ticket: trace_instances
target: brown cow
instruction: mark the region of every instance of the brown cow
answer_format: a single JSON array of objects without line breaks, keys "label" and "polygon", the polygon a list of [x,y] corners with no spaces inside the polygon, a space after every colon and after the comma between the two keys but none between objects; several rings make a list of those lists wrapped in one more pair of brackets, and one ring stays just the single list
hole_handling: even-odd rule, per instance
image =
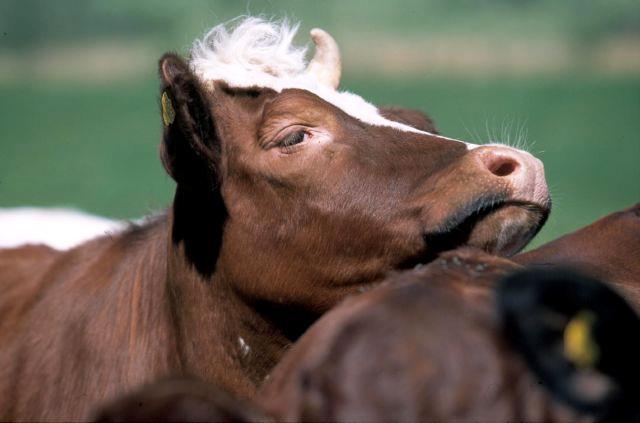
[{"label": "brown cow", "polygon": [[524,265],[535,266],[555,266],[570,267],[605,281],[615,284],[640,311],[640,203],[629,208],[606,216],[587,226],[533,250],[514,256],[513,260]]},{"label": "brown cow", "polygon": [[[635,394],[640,384],[639,344],[629,345],[628,338],[640,332],[640,319],[623,300],[601,283],[573,273],[546,270],[518,271],[519,266],[507,260],[468,250],[450,252],[421,269],[391,275],[379,288],[349,299],[323,316],[290,349],[265,383],[258,399],[277,420],[298,421],[592,421],[594,417],[624,421],[633,415],[640,416]],[[492,284],[506,275],[499,286],[497,299],[493,293]]]},{"label": "brown cow", "polygon": [[[13,292],[10,303],[0,296],[0,308],[10,315],[0,336],[0,419],[85,419],[92,405],[165,375],[193,375],[212,381],[242,397],[250,397],[285,349],[321,314],[346,296],[381,278],[388,271],[431,260],[438,253],[465,243],[504,255],[516,252],[539,230],[549,212],[549,199],[541,163],[528,153],[498,145],[478,147],[415,128],[404,123],[426,125],[429,121],[395,109],[383,112],[353,93],[337,91],[340,61],[335,41],[322,30],[311,31],[318,49],[306,69],[302,51],[290,46],[294,30],[249,17],[230,32],[220,25],[194,46],[188,63],[173,53],[160,59],[162,117],[165,127],[161,149],[162,163],[177,185],[174,201],[167,213],[114,236],[102,237],[44,261],[27,277],[15,281],[13,264],[0,260],[0,286]],[[14,255],[28,252],[20,250],[0,253]]]},{"label": "brown cow", "polygon": [[193,379],[168,379],[155,382],[143,387],[136,391],[100,407],[95,416],[95,421],[103,423],[112,422],[215,422],[219,421],[230,422],[266,422],[271,421],[270,417],[257,407],[247,401],[243,401],[214,385]]}]

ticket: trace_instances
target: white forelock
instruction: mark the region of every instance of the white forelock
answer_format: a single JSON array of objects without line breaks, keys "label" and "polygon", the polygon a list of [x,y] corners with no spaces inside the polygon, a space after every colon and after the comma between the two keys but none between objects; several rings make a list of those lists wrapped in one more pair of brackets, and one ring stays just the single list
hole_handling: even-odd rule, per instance
[{"label": "white forelock", "polygon": [[269,22],[259,17],[247,17],[231,21],[235,26],[230,32],[224,24],[217,25],[205,34],[203,38],[194,42],[190,54],[190,65],[198,77],[205,81],[223,80],[233,86],[247,87],[252,86],[262,86],[282,90],[282,82],[301,75],[307,64],[305,58],[307,47],[293,47],[292,42],[300,24],[291,24],[286,20],[279,22]]},{"label": "white forelock", "polygon": [[[338,91],[320,83],[305,71],[307,64],[306,55],[307,47],[293,47],[292,42],[300,24],[291,24],[287,21],[271,22],[258,17],[246,17],[231,21],[234,26],[230,31],[224,23],[216,26],[205,34],[203,38],[194,42],[190,54],[190,65],[195,74],[204,82],[223,81],[234,87],[266,87],[279,92],[287,88],[296,88],[310,91],[354,117],[371,125],[392,127],[403,131],[430,134],[407,125],[384,118],[375,106],[356,94],[345,91]],[[472,144],[465,143],[472,149]]]}]

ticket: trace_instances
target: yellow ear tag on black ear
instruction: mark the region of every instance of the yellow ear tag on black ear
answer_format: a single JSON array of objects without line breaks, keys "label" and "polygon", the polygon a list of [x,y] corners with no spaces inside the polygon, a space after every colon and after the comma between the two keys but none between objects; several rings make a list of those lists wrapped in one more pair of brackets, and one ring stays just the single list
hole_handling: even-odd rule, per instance
[{"label": "yellow ear tag on black ear", "polygon": [[175,111],[172,105],[172,103],[166,91],[164,91],[161,98],[162,118],[165,126],[168,126],[174,122],[175,116]]},{"label": "yellow ear tag on black ear", "polygon": [[592,368],[597,362],[601,351],[595,342],[592,335],[592,327],[596,317],[590,311],[581,311],[571,319],[565,328],[564,333],[564,356],[578,368]]}]

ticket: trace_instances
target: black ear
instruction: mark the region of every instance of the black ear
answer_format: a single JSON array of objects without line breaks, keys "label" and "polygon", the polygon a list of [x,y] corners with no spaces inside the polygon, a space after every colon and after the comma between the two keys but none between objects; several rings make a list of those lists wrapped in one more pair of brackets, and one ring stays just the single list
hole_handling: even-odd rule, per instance
[{"label": "black ear", "polygon": [[208,183],[215,183],[217,176],[217,165],[219,161],[220,148],[211,112],[210,102],[204,89],[185,61],[176,54],[168,53],[159,60],[159,71],[161,82],[161,95],[160,99],[162,120],[164,125],[163,142],[161,146],[161,159],[166,170],[178,184],[190,185]]},{"label": "black ear", "polygon": [[160,150],[162,162],[166,170],[177,183],[173,206],[172,240],[174,244],[183,243],[186,257],[202,275],[209,276],[214,272],[222,240],[223,226],[227,215],[226,208],[219,189],[219,171],[221,147],[215,124],[210,96],[182,58],[169,52],[161,58],[159,64],[159,71],[161,82],[161,113],[164,126],[163,139]]},{"label": "black ear", "polygon": [[534,372],[554,396],[581,412],[591,414],[602,419],[627,419],[640,417],[639,403],[636,396],[640,390],[640,318],[623,298],[605,284],[599,281],[572,271],[560,269],[530,269],[508,276],[498,284],[497,293],[498,310],[505,336],[515,350],[520,352]]},{"label": "black ear", "polygon": [[417,129],[435,134],[439,134],[431,117],[425,113],[419,110],[390,106],[378,108],[380,113],[385,118],[411,126]]}]

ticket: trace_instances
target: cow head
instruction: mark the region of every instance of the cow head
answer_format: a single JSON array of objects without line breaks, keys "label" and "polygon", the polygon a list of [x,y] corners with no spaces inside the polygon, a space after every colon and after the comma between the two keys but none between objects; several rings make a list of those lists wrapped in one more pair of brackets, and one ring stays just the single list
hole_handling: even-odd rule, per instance
[{"label": "cow head", "polygon": [[[317,50],[309,66],[304,64],[304,51],[290,47],[295,30],[249,17],[230,33],[218,26],[194,46],[188,63],[175,54],[166,54],[160,62],[165,130],[162,154],[165,167],[178,184],[178,194],[188,192],[197,197],[181,218],[192,221],[221,218],[220,237],[219,255],[204,259],[218,263],[215,272],[221,272],[246,297],[325,310],[346,294],[393,269],[431,260],[440,252],[466,243],[499,254],[512,254],[524,246],[539,229],[547,216],[550,203],[541,162],[526,152],[499,145],[478,146],[437,135],[426,118],[417,113],[398,109],[380,110],[353,93],[338,91],[340,60],[336,43],[324,30],[311,31]],[[224,210],[208,217],[201,212],[216,203]]]}]

